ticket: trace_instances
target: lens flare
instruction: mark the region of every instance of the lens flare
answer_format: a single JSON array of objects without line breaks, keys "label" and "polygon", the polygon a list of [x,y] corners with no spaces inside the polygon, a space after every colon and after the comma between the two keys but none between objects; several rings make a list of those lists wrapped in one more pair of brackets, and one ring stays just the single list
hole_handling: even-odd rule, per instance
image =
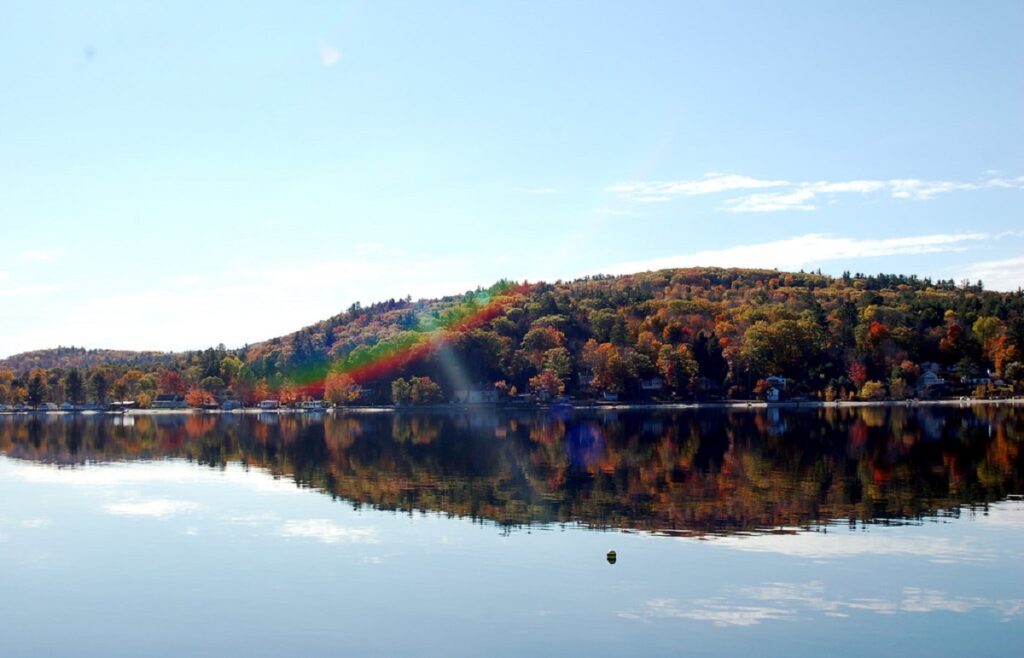
[{"label": "lens flare", "polygon": [[[439,351],[455,335],[478,328],[504,313],[506,309],[532,288],[530,284],[518,284],[500,283],[485,291],[476,292],[467,300],[457,304],[436,315],[425,315],[419,319],[416,326],[393,338],[334,361],[287,371],[287,379],[296,386],[303,395],[315,396],[322,395],[327,374],[332,372],[348,374],[358,385],[375,380]],[[449,354],[447,369],[455,367]]]}]

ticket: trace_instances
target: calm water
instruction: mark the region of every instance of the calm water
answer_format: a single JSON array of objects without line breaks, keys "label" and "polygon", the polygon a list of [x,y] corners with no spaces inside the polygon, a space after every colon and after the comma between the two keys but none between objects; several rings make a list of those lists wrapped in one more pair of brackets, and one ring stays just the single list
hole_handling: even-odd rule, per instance
[{"label": "calm water", "polygon": [[0,417],[0,656],[276,655],[766,655],[1018,656],[1024,653],[1024,428],[1024,409],[978,408],[815,410],[663,413],[406,415],[264,416]]}]

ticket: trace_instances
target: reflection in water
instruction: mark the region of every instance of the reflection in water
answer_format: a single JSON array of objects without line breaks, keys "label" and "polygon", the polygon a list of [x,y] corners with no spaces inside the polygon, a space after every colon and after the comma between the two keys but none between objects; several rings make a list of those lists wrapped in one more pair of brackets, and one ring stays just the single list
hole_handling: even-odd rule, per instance
[{"label": "reflection in water", "polygon": [[1007,622],[1024,615],[1024,598],[996,599],[974,596],[970,597],[949,595],[945,592],[906,586],[892,598],[845,598],[841,595],[827,592],[824,583],[816,581],[808,583],[773,583],[763,586],[737,589],[727,598],[701,599],[685,603],[675,599],[655,599],[648,602],[639,610],[619,612],[619,616],[626,619],[647,619],[670,618],[706,621],[718,626],[752,626],[766,621],[793,620],[806,616],[846,617],[855,612],[866,612],[886,615],[939,612],[966,614],[976,611],[992,612],[1000,622]]},{"label": "reflection in water", "polygon": [[[0,419],[0,451],[13,458],[65,465],[104,461],[182,458],[219,468],[233,462],[260,468],[357,504],[397,510],[429,510],[512,525],[577,521],[593,527],[620,527],[683,534],[720,534],[780,527],[804,527],[834,520],[895,522],[929,515],[958,514],[961,505],[984,505],[1024,491],[1024,411],[1011,407],[944,408],[867,407],[863,408],[592,414],[503,413],[291,415],[136,415],[113,422],[105,416],[5,416]],[[323,524],[291,527],[290,536],[317,536],[340,542],[368,540],[357,533]],[[157,516],[174,512],[171,500],[145,508],[125,506],[114,513]],[[772,550],[770,535],[760,545],[747,544],[750,550]]]}]

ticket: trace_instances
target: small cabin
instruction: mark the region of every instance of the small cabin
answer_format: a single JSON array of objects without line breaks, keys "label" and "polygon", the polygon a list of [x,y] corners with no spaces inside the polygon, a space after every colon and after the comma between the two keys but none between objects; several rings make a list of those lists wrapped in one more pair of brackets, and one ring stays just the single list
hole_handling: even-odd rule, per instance
[{"label": "small cabin", "polygon": [[658,377],[641,379],[640,384],[642,390],[654,392],[663,390],[664,383],[662,379]]},{"label": "small cabin", "polygon": [[496,389],[461,389],[454,391],[453,400],[458,403],[467,404],[489,404],[496,403],[498,399],[498,393]]},{"label": "small cabin", "polygon": [[188,406],[185,400],[184,396],[172,394],[160,394],[155,397],[151,404],[151,408],[156,409],[183,409]]},{"label": "small cabin", "polygon": [[259,408],[262,410],[272,410],[280,408],[280,402],[277,400],[268,399],[259,402]]}]

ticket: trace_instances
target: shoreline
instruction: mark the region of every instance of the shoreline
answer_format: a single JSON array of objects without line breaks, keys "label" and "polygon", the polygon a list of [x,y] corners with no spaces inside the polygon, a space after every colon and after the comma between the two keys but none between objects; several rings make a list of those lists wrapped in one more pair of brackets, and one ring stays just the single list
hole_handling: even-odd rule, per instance
[{"label": "shoreline", "polygon": [[591,403],[568,406],[535,404],[528,405],[486,404],[452,404],[409,406],[388,405],[339,407],[318,411],[295,409],[273,409],[244,408],[231,410],[207,409],[132,409],[124,411],[94,410],[75,411],[61,410],[0,410],[0,416],[60,416],[87,415],[91,416],[186,415],[297,415],[324,416],[338,414],[443,412],[539,411],[556,409],[568,411],[643,411],[724,409],[729,410],[766,409],[812,409],[878,407],[1024,406],[1024,396],[1006,399],[957,399],[854,401],[785,401],[777,402],[753,401],[642,403]]}]

